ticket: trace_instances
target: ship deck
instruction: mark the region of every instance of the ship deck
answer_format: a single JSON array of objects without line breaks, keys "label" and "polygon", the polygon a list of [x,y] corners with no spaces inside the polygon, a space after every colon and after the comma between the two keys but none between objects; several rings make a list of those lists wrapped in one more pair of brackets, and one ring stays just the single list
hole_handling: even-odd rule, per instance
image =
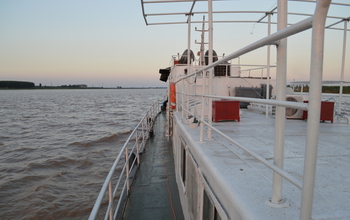
[{"label": "ship deck", "polygon": [[173,159],[172,142],[165,135],[165,130],[166,120],[165,115],[161,113],[156,119],[153,129],[154,134],[147,143],[141,158],[141,163],[133,184],[131,187],[131,192],[126,207],[123,218],[125,220],[133,220],[176,219],[180,220],[184,218],[182,211],[177,188],[175,178],[174,163]]},{"label": "ship deck", "polygon": [[[300,210],[301,190],[287,181],[283,181],[283,197],[286,202],[284,208],[276,208],[266,205],[272,195],[273,172],[264,165],[229,141],[213,131],[213,138],[199,142],[199,127],[193,130],[181,120],[181,111],[174,114],[178,125],[191,142],[188,147],[201,169],[205,174],[206,178],[218,197],[234,199],[233,204],[239,204],[247,219],[298,219]],[[328,121],[320,123],[320,130],[313,211],[313,219],[350,219],[350,212],[349,206],[350,200],[350,147],[349,143],[350,125],[343,123],[338,123],[335,119],[333,124]],[[274,155],[274,137],[275,121],[274,117],[266,118],[264,114],[244,110],[240,122],[234,121],[213,122],[214,126],[240,144],[253,151],[272,163]],[[286,120],[285,134],[284,169],[302,182],[306,136],[307,122],[303,120]]]}]

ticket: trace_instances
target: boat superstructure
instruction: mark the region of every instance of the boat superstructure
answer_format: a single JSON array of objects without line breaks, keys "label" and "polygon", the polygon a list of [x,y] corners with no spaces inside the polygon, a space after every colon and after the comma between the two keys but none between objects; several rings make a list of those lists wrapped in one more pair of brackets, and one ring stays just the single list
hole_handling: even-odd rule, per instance
[{"label": "boat superstructure", "polygon": [[[162,81],[168,82],[167,136],[172,139],[176,180],[183,213],[185,219],[350,219],[350,183],[350,148],[348,144],[350,129],[348,117],[341,112],[341,100],[335,108],[334,100],[322,100],[322,85],[325,51],[325,30],[343,31],[343,46],[340,79],[341,89],[344,81],[346,53],[347,25],[350,19],[350,4],[333,2],[329,0],[307,1],[293,1],[279,0],[267,11],[247,9],[253,6],[248,1],[142,0],[142,9],[146,25],[187,25],[187,47],[182,54],[172,56],[169,67],[160,70]],[[296,94],[287,89],[287,65],[288,39],[295,35],[302,35],[306,32],[310,32],[310,38],[305,38],[309,43],[309,81],[309,94]],[[218,55],[214,49],[214,25],[243,23],[262,24],[267,30],[264,36],[246,45],[241,45],[230,54]],[[201,40],[196,59],[192,41],[192,31],[195,24],[200,26]],[[311,13],[291,12],[287,9],[294,3],[305,5],[313,7]],[[113,217],[112,211],[114,194],[110,194],[108,210],[112,219],[118,217],[118,206]],[[341,7],[346,16],[337,16],[329,14],[336,7]],[[251,53],[259,52],[264,47],[263,60],[250,57]],[[101,201],[111,179],[109,178],[99,196]],[[224,2],[225,6],[217,10],[213,4]],[[246,14],[257,14],[256,19],[247,19]],[[232,15],[242,15],[242,20],[227,16]],[[239,36],[239,29],[235,29],[231,34]],[[291,23],[288,16],[298,16]],[[221,15],[232,18],[224,21]],[[159,21],[157,17],[165,17],[164,21]],[[302,59],[296,65],[305,64]],[[271,31],[273,25],[277,31]],[[95,217],[98,207],[93,212]],[[127,156],[126,163],[130,163]],[[139,155],[136,151],[135,158]],[[304,52],[300,52],[301,58]],[[238,10],[243,5],[242,10]]]},{"label": "boat superstructure", "polygon": [[[343,204],[349,202],[349,174],[344,174],[349,168],[347,138],[350,129],[345,121],[333,123],[334,111],[334,103],[330,103],[332,121],[324,118],[323,102],[321,93],[324,55],[324,33],[326,28],[333,28],[340,23],[344,23],[344,51],[346,50],[346,37],[349,14],[344,17],[328,16],[329,7],[340,6],[349,8],[349,4],[326,1],[299,1],[308,4],[313,4],[314,10],[312,15],[288,12],[288,2],[280,0],[271,10],[263,12],[260,19],[255,23],[267,23],[268,29],[266,36],[225,56],[218,57],[214,51],[213,28],[217,23],[252,22],[246,21],[215,20],[213,15],[222,14],[254,13],[254,11],[234,11],[242,1],[233,1],[231,4],[233,11],[214,11],[213,6],[214,1],[207,1],[207,12],[196,11],[195,6],[201,1],[192,1],[183,22],[152,23],[147,20],[152,16],[174,16],[178,13],[158,13],[147,14],[145,8],[149,4],[162,4],[187,1],[144,1],[144,16],[147,24],[175,24],[186,23],[188,27],[188,47],[182,56],[173,56],[172,65],[167,72],[161,72],[163,80],[176,85],[175,89],[169,88],[169,100],[176,92],[176,106],[169,110],[169,133],[173,138],[175,165],[181,201],[186,219],[327,219],[334,218],[345,219],[350,218],[350,214]],[[287,38],[302,33],[311,29],[310,70],[310,90],[308,96],[287,95]],[[194,61],[191,55],[191,25],[203,22],[192,18],[197,14],[207,14],[208,52],[204,56],[207,60],[203,66],[203,50],[201,46],[198,61]],[[267,46],[266,65],[244,65],[240,61],[245,55]],[[235,103],[248,103],[248,109],[255,105],[263,105],[266,110],[266,117],[237,107]],[[266,69],[265,75],[256,77],[242,76],[244,66],[249,66],[246,72],[256,69]],[[271,15],[277,13],[277,32],[270,32]],[[289,14],[305,16],[296,23],[289,24],[287,18]],[[270,64],[270,52],[272,45],[276,50],[276,67]],[[345,52],[343,53],[341,82],[344,81]],[[271,79],[271,68],[275,68],[275,80]],[[297,114],[289,115],[290,110],[296,110]],[[286,120],[286,118],[303,119],[307,120]],[[225,121],[216,123],[218,118]],[[243,95],[246,89],[252,90]]]}]

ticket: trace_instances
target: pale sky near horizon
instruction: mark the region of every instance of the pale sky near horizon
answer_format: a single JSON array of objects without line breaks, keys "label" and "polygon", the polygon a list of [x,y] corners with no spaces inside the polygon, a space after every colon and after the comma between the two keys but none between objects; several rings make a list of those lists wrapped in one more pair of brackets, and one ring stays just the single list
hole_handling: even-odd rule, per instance
[{"label": "pale sky near horizon", "polygon": [[[187,47],[187,25],[166,25],[146,26],[142,14],[140,0],[130,0],[126,1],[114,0],[50,0],[17,0],[15,1],[0,1],[0,80],[13,80],[30,81],[36,84],[51,85],[83,84],[108,87],[123,86],[167,86],[159,80],[158,69],[168,67],[172,55],[181,54]],[[214,49],[219,55],[231,53],[267,35],[267,24],[214,24]],[[308,80],[310,52],[310,30],[297,36],[290,38],[288,48],[288,81]],[[343,31],[328,30],[326,34],[324,80],[340,80],[340,75],[343,35]],[[214,3],[214,9],[222,7],[226,10],[237,10],[237,7],[254,6],[254,10],[267,11],[275,6],[275,1],[268,0],[262,1],[249,1],[238,0]],[[253,54],[241,58],[241,63],[256,62],[263,64],[266,60],[266,49],[260,49]],[[350,34],[348,30],[347,43],[347,53],[345,69],[345,80],[350,81]],[[300,8],[300,2],[290,2],[289,7],[301,12],[313,13],[314,3],[306,3],[307,7]],[[201,29],[201,24],[192,24],[191,43],[194,52],[199,51],[199,45],[194,43],[195,40],[200,41],[200,33],[193,30],[195,26]],[[339,16],[350,17],[350,8],[344,9],[338,6],[331,6],[329,14]],[[169,6],[176,11],[188,11],[189,7],[177,9],[173,4]],[[271,65],[275,62],[275,50],[272,46]],[[145,11],[151,14],[154,10],[151,6],[147,6]],[[198,7],[204,7],[202,3],[198,3]],[[338,0],[337,2],[349,2],[345,0]],[[274,25],[272,33],[277,31]],[[344,27],[342,23],[336,27]],[[223,19],[229,19],[226,14]],[[218,15],[217,19],[222,20]],[[277,15],[272,18],[276,19]]]}]

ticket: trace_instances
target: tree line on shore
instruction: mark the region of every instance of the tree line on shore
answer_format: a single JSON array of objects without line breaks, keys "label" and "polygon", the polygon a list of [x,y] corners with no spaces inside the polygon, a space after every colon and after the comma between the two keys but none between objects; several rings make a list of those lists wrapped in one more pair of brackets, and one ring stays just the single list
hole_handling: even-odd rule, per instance
[{"label": "tree line on shore", "polygon": [[33,82],[23,81],[0,81],[0,89],[47,89],[51,88],[60,89],[81,89],[88,88],[87,85],[83,84],[66,85],[58,86],[42,86],[41,82],[37,87]]},{"label": "tree line on shore", "polygon": [[36,85],[32,82],[22,81],[0,81],[0,88],[17,89],[25,89],[34,88],[35,86]]},{"label": "tree line on shore", "polygon": [[[340,89],[340,86],[322,86],[322,93],[339,93]],[[296,86],[294,89],[295,92],[301,92],[301,89],[304,92],[309,92],[309,86],[307,85],[302,88],[301,86]],[[343,94],[350,94],[350,86],[343,86]]]}]

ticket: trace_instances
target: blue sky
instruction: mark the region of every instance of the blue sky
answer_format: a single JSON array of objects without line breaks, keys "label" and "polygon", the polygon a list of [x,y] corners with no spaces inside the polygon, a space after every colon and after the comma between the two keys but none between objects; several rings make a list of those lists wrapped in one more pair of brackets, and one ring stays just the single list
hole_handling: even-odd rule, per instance
[{"label": "blue sky", "polygon": [[[50,0],[16,0],[16,1],[0,1],[0,80],[24,80],[45,85],[83,84],[98,86],[165,86],[166,84],[159,81],[158,69],[169,66],[171,55],[183,52],[187,46],[187,25],[174,25],[146,26],[142,16],[140,0],[130,0],[126,1],[114,0]],[[224,53],[228,54],[266,35],[266,25],[254,24],[215,24],[214,29],[214,48],[219,55]],[[288,80],[308,80],[309,60],[309,47],[310,31],[306,31],[299,36],[289,39],[289,47]],[[324,80],[339,80],[340,74],[340,64],[343,32],[329,30],[326,36],[326,47]],[[221,2],[214,5],[214,9],[236,10],[241,7],[249,10],[248,6],[253,6],[255,10],[270,10],[274,5],[274,1],[239,1]],[[265,62],[266,49],[261,49],[255,53],[241,58],[242,62]],[[151,13],[158,10],[181,11],[188,11],[187,6],[176,7],[172,3],[170,7],[160,6],[155,7],[147,6],[146,12]],[[292,2],[288,6],[302,12],[313,12],[313,3],[301,8],[299,3]],[[348,10],[332,6],[330,13],[338,15],[350,16]],[[199,50],[199,45],[194,44],[194,40],[200,40],[200,33],[193,31],[191,35],[192,48],[195,52]],[[346,80],[350,81],[350,52],[347,48]],[[199,2],[198,6],[205,10],[206,6]],[[193,24],[192,29],[202,27]],[[273,51],[272,64],[275,58]],[[194,17],[193,20],[202,18]]]}]

